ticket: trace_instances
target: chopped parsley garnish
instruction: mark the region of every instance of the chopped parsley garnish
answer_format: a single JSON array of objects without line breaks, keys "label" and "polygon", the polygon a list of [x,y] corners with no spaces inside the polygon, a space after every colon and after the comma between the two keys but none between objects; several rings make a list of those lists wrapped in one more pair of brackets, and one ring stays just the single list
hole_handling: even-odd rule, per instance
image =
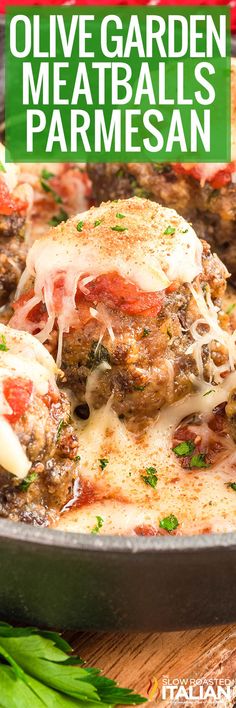
[{"label": "chopped parsley garnish", "polygon": [[233,489],[231,490],[236,491],[236,482],[231,482],[226,484],[227,487]]},{"label": "chopped parsley garnish", "polygon": [[6,171],[5,167],[1,161],[0,162],[0,172],[2,172],[6,173]]},{"label": "chopped parsley garnish", "polygon": [[9,351],[9,347],[8,349],[6,342],[6,338],[5,335],[2,334],[0,338],[0,351],[4,351],[5,352]]},{"label": "chopped parsley garnish", "polygon": [[142,338],[143,338],[147,337],[150,333],[151,330],[147,327],[144,327],[142,334]]},{"label": "chopped parsley garnish", "polygon": [[[119,168],[117,172],[116,171],[116,176],[121,178],[125,176],[125,173],[123,168]],[[112,200],[115,201],[119,201],[117,200]]]},{"label": "chopped parsley garnish", "polygon": [[226,314],[231,314],[231,312],[235,309],[236,305],[236,303],[232,303],[228,308],[227,307]]},{"label": "chopped parsley garnish", "polygon": [[79,221],[81,222],[78,222],[77,227],[76,227],[78,232],[81,232],[83,227],[84,222],[83,221]]},{"label": "chopped parsley garnish", "polygon": [[111,227],[111,230],[118,232],[123,232],[129,230],[126,228],[124,228],[118,225],[117,225],[113,227]]},{"label": "chopped parsley garnish", "polygon": [[41,173],[41,178],[46,179],[44,180],[48,180],[54,177],[55,175],[55,173],[53,173],[44,168]]},{"label": "chopped parsley garnish", "polygon": [[213,189],[210,195],[209,196],[209,200],[213,198],[217,197],[220,192],[220,189]]},{"label": "chopped parsley garnish", "polygon": [[142,385],[135,385],[133,386],[133,390],[140,391],[142,391],[146,388],[146,384]]},{"label": "chopped parsley garnish", "polygon": [[150,467],[145,469],[146,475],[141,475],[142,480],[146,483],[145,484],[150,486],[155,489],[157,484],[158,479],[157,472],[156,468],[152,467]]},{"label": "chopped parsley garnish", "polygon": [[177,528],[179,524],[178,520],[175,515],[171,514],[170,515],[162,519],[159,523],[159,527],[164,529],[169,532],[173,531]]},{"label": "chopped parsley garnish", "polygon": [[37,479],[38,475],[36,472],[34,472],[30,474],[23,480],[22,481],[19,486],[19,490],[24,492],[28,491],[28,489],[33,482]]},{"label": "chopped parsley garnish", "polygon": [[184,441],[180,443],[175,447],[174,446],[173,451],[177,456],[184,457],[189,455],[193,452],[195,448],[195,444],[190,440],[188,441]]},{"label": "chopped parsley garnish", "polygon": [[63,418],[59,423],[57,431],[56,440],[58,442],[61,436],[62,430],[64,426],[65,423]]},{"label": "chopped parsley garnish", "polygon": [[181,230],[181,234],[182,233],[184,234],[188,232],[188,228]]},{"label": "chopped parsley garnish", "polygon": [[99,465],[102,471],[103,470],[104,470],[107,465],[109,462],[110,461],[106,458],[100,458],[99,461]]},{"label": "chopped parsley garnish", "polygon": [[190,467],[193,468],[207,468],[210,466],[209,463],[206,462],[206,455],[200,453],[196,455],[193,455],[190,461]]},{"label": "chopped parsley garnish", "polygon": [[101,224],[102,222],[102,220],[97,219],[99,220],[95,220],[94,224],[94,228],[95,228]]},{"label": "chopped parsley garnish", "polygon": [[55,215],[49,220],[48,224],[55,227],[64,221],[67,221],[69,217],[68,213],[66,212],[62,209],[60,209],[59,213]]},{"label": "chopped parsley garnish", "polygon": [[54,176],[54,174],[49,172],[46,170],[42,170],[40,182],[42,188],[45,192],[50,193],[51,193],[56,203],[62,203],[62,199],[48,182],[49,179]]},{"label": "chopped parsley garnish", "polygon": [[[137,186],[135,187],[134,188],[134,194],[136,197],[143,198],[150,198],[150,192],[149,192],[145,189],[141,187]],[[133,186],[132,184],[131,186]]]},{"label": "chopped parsley garnish", "polygon": [[0,661],[1,683],[1,706],[24,708],[28,706],[35,708],[52,708],[97,706],[106,707],[121,705],[131,705],[144,703],[147,699],[128,689],[122,688],[113,680],[106,678],[99,669],[91,669],[79,657],[74,654],[70,645],[55,631],[44,631],[30,627],[14,627],[4,622],[0,622]]},{"label": "chopped parsley garnish", "polygon": [[104,519],[100,516],[96,516],[97,523],[96,524],[91,531],[92,534],[98,534],[103,525],[104,521]]},{"label": "chopped parsley garnish", "polygon": [[77,462],[81,460],[81,456],[80,455],[76,455],[74,458],[74,462]]},{"label": "chopped parsley garnish", "polygon": [[117,214],[116,212],[116,218],[122,219],[125,218],[125,214],[124,216],[123,214],[118,212]]},{"label": "chopped parsley garnish", "polygon": [[175,233],[176,229],[173,227],[169,225],[164,232],[165,235],[173,235]]},{"label": "chopped parsley garnish", "polygon": [[214,389],[210,389],[204,393],[203,396],[204,397],[214,392]]},{"label": "chopped parsley garnish", "polygon": [[110,363],[110,356],[109,352],[106,347],[99,343],[99,340],[93,340],[86,364],[87,364],[88,368],[92,368],[99,365],[102,361],[106,361],[106,362]]}]

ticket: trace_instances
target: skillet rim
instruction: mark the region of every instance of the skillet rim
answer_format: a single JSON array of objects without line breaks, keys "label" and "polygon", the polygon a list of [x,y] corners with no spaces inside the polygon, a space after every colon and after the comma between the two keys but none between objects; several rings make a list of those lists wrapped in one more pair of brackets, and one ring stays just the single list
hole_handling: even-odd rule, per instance
[{"label": "skillet rim", "polygon": [[191,536],[158,536],[149,537],[106,535],[98,536],[91,534],[63,531],[42,527],[29,526],[21,522],[15,522],[5,519],[0,519],[0,553],[2,542],[10,541],[27,544],[29,548],[33,545],[44,547],[51,547],[66,550],[75,551],[111,553],[119,554],[126,553],[137,554],[174,552],[176,555],[185,552],[191,552],[214,551],[223,549],[236,550],[236,531],[224,533],[202,534]]}]

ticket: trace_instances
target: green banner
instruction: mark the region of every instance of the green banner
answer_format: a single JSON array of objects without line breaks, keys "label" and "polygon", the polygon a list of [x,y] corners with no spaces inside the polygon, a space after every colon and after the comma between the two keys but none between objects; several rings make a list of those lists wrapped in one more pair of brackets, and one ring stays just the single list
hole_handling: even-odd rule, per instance
[{"label": "green banner", "polygon": [[6,141],[9,160],[25,162],[39,161],[140,162],[150,161],[195,162],[230,162],[230,45],[229,12],[227,7],[101,7],[12,7],[8,8],[6,26]]}]

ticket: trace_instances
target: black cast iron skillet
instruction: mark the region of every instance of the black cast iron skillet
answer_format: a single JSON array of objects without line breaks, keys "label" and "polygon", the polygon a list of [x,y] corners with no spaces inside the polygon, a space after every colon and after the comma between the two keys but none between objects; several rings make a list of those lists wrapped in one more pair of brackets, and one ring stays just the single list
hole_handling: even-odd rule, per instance
[{"label": "black cast iron skillet", "polygon": [[[68,533],[23,525],[0,519],[0,619],[9,621],[46,627],[69,628],[152,631],[157,630],[174,630],[191,627],[236,621],[236,533],[187,537],[113,537]],[[1,49],[3,45],[3,28],[0,24],[0,96],[3,95],[3,66]],[[0,110],[0,122],[4,112]]]},{"label": "black cast iron skillet", "polygon": [[48,627],[93,629],[150,631],[159,630],[174,630],[191,627],[236,621],[236,533],[187,537],[126,537],[98,536],[63,532],[33,527],[0,519],[0,619]]}]

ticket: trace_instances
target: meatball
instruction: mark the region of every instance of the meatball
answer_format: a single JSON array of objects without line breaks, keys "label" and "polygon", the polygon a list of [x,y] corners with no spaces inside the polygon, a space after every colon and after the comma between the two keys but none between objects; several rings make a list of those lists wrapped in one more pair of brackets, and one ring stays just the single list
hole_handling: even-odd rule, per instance
[{"label": "meatball", "polygon": [[137,196],[153,200],[165,206],[173,208],[185,218],[192,222],[197,234],[201,238],[205,238],[225,264],[232,275],[232,280],[236,283],[236,246],[235,239],[236,217],[236,186],[235,182],[236,166],[236,62],[233,58],[232,63],[231,96],[232,155],[230,164],[204,164],[140,163],[88,163],[88,173],[92,183],[92,192],[95,205],[107,200]]},{"label": "meatball", "polygon": [[[183,217],[192,222],[198,236],[206,239],[211,246],[223,260],[232,275],[232,279],[236,282],[236,253],[235,236],[236,214],[236,186],[231,180],[232,176],[230,172],[222,172],[223,183],[216,188],[213,183],[207,181],[203,184],[194,172],[185,171],[184,166],[181,173],[178,166],[165,163],[111,164],[107,163],[101,164],[88,164],[88,172],[92,182],[94,203],[98,205],[104,200],[136,196],[147,198],[156,201],[164,206],[169,206],[177,210]],[[224,185],[224,177],[226,173],[228,178]]]},{"label": "meatball", "polygon": [[16,290],[22,271],[24,270],[26,257],[26,234],[29,209],[32,202],[32,190],[30,186],[25,184],[19,185],[19,175],[16,166],[12,164],[6,165],[4,161],[5,159],[5,152],[4,148],[0,143],[0,307],[5,306],[12,298]]},{"label": "meatball", "polygon": [[72,424],[70,403],[66,394],[58,389],[55,378],[59,372],[53,359],[44,347],[29,334],[17,332],[0,324],[0,516],[35,524],[48,524],[50,520],[55,519],[71,493],[77,473],[78,463],[76,459],[78,451],[78,441]]},{"label": "meatball", "polygon": [[199,377],[217,383],[234,365],[228,321],[224,316],[221,327],[221,299],[225,291],[227,271],[216,255],[212,255],[208,244],[199,240],[190,225],[173,210],[166,209],[148,200],[134,198],[102,204],[50,231],[47,237],[35,243],[28,254],[27,267],[22,280],[22,295],[14,305],[15,313],[11,321],[12,326],[27,329],[47,344],[58,359],[64,373],[64,382],[72,389],[79,414],[86,417],[92,407],[99,408],[111,398],[113,409],[126,420],[146,421],[156,415],[162,405],[176,401],[193,389]]}]

